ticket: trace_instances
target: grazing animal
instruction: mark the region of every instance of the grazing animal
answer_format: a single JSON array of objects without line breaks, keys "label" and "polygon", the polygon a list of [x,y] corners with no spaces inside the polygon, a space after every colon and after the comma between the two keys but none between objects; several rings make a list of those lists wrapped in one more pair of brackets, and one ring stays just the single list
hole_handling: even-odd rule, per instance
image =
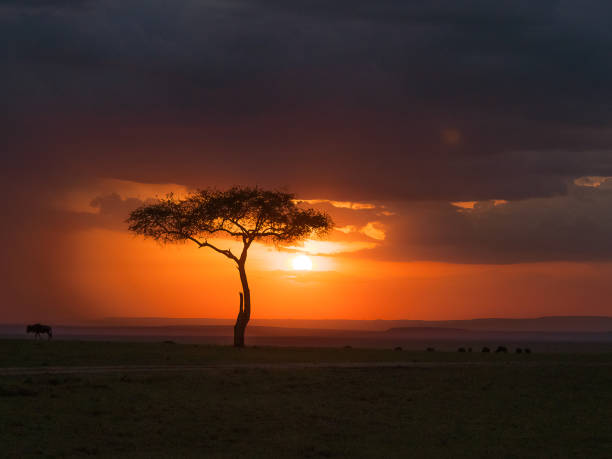
[{"label": "grazing animal", "polygon": [[498,353],[507,353],[508,351],[506,347],[504,346],[498,346],[498,347],[495,352]]},{"label": "grazing animal", "polygon": [[427,350],[425,351],[429,352],[433,352],[436,350],[432,347],[429,347],[425,349]]},{"label": "grazing animal", "polygon": [[399,347],[395,347],[394,350],[395,351],[402,351],[402,347],[398,346]]},{"label": "grazing animal", "polygon": [[490,351],[491,350],[487,347],[483,347],[481,352],[485,353],[489,353]]},{"label": "grazing animal", "polygon": [[468,347],[468,352],[472,353],[470,352],[472,352],[472,347]]},{"label": "grazing animal", "polygon": [[531,353],[531,349],[529,348],[525,348],[524,351],[525,353],[529,354]]},{"label": "grazing animal", "polygon": [[51,339],[53,335],[52,334],[52,329],[50,326],[44,325],[37,323],[38,324],[28,325],[26,329],[26,333],[33,333],[35,334],[35,338],[40,338],[40,335],[45,333],[48,335],[48,339]]},{"label": "grazing animal", "polygon": [[458,352],[466,352],[466,349],[462,347],[460,347],[459,349],[458,347]]},{"label": "grazing animal", "polygon": [[523,352],[522,348],[516,348],[516,351],[514,351],[518,354],[522,353]]}]

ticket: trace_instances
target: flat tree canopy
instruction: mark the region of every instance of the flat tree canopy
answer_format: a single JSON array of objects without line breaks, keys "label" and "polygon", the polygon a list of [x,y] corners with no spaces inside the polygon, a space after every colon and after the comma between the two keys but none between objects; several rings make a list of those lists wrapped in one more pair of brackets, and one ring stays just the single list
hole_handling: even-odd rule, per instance
[{"label": "flat tree canopy", "polygon": [[[240,309],[235,328],[234,345],[244,346],[244,331],[250,318],[251,302],[245,267],[248,249],[255,240],[277,244],[284,244],[323,235],[332,228],[333,222],[328,214],[311,208],[303,208],[292,193],[266,190],[255,187],[234,187],[224,191],[213,189],[198,190],[181,199],[170,195],[153,203],[142,206],[133,211],[128,218],[129,230],[137,234],[165,243],[179,243],[191,241],[201,248],[207,247],[234,261],[237,265],[240,275],[243,291],[240,295]],[[242,240],[243,246],[241,254],[235,254],[230,250],[212,244],[207,240],[211,237],[225,237]]]}]

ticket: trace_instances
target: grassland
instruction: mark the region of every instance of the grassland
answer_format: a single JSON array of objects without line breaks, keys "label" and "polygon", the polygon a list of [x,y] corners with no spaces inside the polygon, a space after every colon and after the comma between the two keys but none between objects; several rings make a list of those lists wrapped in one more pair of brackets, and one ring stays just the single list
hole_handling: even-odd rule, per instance
[{"label": "grassland", "polygon": [[511,346],[509,354],[481,354],[475,346],[473,353],[396,351],[389,349],[334,348],[249,347],[242,349],[237,349],[230,346],[222,346],[195,344],[178,344],[159,342],[151,342],[51,341],[37,341],[31,340],[0,340],[0,367],[38,367],[72,365],[76,366],[91,365],[187,365],[223,363],[268,363],[291,362],[393,362],[397,361],[420,362],[481,362],[485,363],[516,362],[552,362],[556,363],[571,362],[608,362],[612,364],[612,353],[556,353],[514,354]]},{"label": "grassland", "polygon": [[[363,457],[518,457],[612,457],[612,365],[612,354],[550,354],[514,355],[401,352],[389,350],[260,348],[239,350],[223,347],[154,343],[44,342],[0,341],[0,367],[21,367],[103,365],[183,365],[229,363],[338,362],[441,362],[440,366],[403,368],[216,368],[200,371],[152,372],[17,376],[0,376],[0,456],[11,457]],[[450,365],[463,362],[475,365]]]}]

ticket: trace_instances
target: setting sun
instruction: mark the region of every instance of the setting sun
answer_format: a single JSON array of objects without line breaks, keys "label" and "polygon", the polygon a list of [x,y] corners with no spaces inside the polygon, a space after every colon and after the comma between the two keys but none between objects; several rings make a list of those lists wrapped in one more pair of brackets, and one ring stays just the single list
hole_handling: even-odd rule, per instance
[{"label": "setting sun", "polygon": [[312,262],[310,258],[308,256],[304,255],[299,255],[292,259],[292,268],[295,270],[312,270]]}]

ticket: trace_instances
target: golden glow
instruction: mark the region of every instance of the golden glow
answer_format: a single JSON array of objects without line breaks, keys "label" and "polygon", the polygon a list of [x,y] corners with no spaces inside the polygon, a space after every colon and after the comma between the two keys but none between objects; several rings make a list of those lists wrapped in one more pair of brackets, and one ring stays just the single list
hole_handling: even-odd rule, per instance
[{"label": "golden glow", "polygon": [[368,210],[375,209],[376,205],[369,203],[346,201],[338,201],[322,199],[302,199],[294,201],[299,203],[316,204],[327,203],[337,208],[357,210]]},{"label": "golden glow", "polygon": [[305,255],[298,255],[292,259],[292,266],[293,270],[306,271],[310,271],[313,267],[311,259]]},{"label": "golden glow", "polygon": [[[522,317],[536,315],[574,314],[587,303],[590,314],[609,315],[609,305],[601,300],[602,295],[611,296],[612,263],[531,263],[504,265],[457,264],[433,262],[391,262],[353,255],[314,255],[301,249],[291,252],[260,244],[254,244],[249,255],[248,274],[255,302],[253,318],[336,319],[421,319],[442,320],[475,317]],[[233,263],[211,250],[200,250],[189,244],[161,246],[153,241],[137,239],[125,232],[96,229],[72,232],[62,244],[68,249],[62,259],[62,268],[54,274],[54,294],[66,304],[75,303],[90,317],[186,317],[235,318],[240,283]],[[301,255],[307,255],[313,262],[312,272],[291,270],[293,258]],[[217,240],[223,248],[239,249],[227,240]],[[583,288],[596,280],[602,287],[590,289]],[[33,289],[30,282],[24,286],[24,298]]]},{"label": "golden glow", "polygon": [[357,231],[357,227],[353,225],[345,225],[347,226],[339,227],[335,227],[334,229],[341,232],[345,234],[353,233]]},{"label": "golden glow", "polygon": [[374,204],[366,203],[355,202],[345,201],[329,201],[333,206],[339,208],[345,208],[355,210],[362,210],[373,209],[376,207]]},{"label": "golden glow", "polygon": [[386,235],[381,223],[377,222],[370,222],[360,230],[361,232],[367,236],[373,239],[381,241],[385,239]]},{"label": "golden glow", "polygon": [[463,201],[451,202],[451,206],[452,205],[461,209],[459,210],[473,210],[477,208],[477,205],[483,206],[492,205],[494,207],[506,204],[509,202],[507,200],[497,199],[492,200],[484,201]]},{"label": "golden glow", "polygon": [[477,202],[478,201],[459,201],[455,202],[451,202],[452,205],[458,207],[462,209],[473,209]]},{"label": "golden glow", "polygon": [[375,248],[378,243],[366,241],[348,241],[344,242],[336,241],[306,240],[299,247],[298,245],[285,247],[286,249],[306,252],[312,255],[317,254],[326,255],[355,252],[362,250]]},{"label": "golden glow", "polygon": [[589,187],[598,188],[603,184],[609,181],[612,177],[606,176],[586,176],[582,177],[574,179],[574,184],[580,186],[585,187]]},{"label": "golden glow", "polygon": [[[383,261],[384,254],[372,249],[396,243],[392,237],[394,225],[405,216],[387,220],[394,213],[379,203],[317,200],[329,207],[339,226],[323,240],[315,239],[283,247],[254,242],[249,251],[247,270],[253,295],[253,318],[333,319],[457,319],[473,317],[514,317],[581,313],[586,303],[589,314],[607,315],[609,306],[600,299],[612,296],[612,263],[532,263],[501,265],[458,264],[420,261],[406,262]],[[241,285],[233,262],[211,250],[198,248],[192,243],[163,246],[145,238],[136,238],[117,223],[125,217],[118,215],[87,216],[94,223],[104,225],[110,217],[116,218],[113,228],[81,226],[57,236],[56,244],[48,244],[45,267],[52,291],[38,290],[26,279],[15,289],[24,304],[37,304],[47,295],[68,318],[77,309],[85,317],[197,317],[234,318]],[[174,184],[150,184],[111,179],[102,179],[60,191],[53,204],[65,211],[99,213],[101,208],[91,205],[94,198],[115,193],[123,199],[147,199],[173,191],[179,195],[188,191],[187,187]],[[477,212],[512,203],[499,199],[482,201],[458,201],[450,203],[460,212]],[[575,179],[578,186],[612,187],[612,177],[597,176]],[[209,242],[238,254],[242,248],[241,240],[211,238]],[[34,260],[25,252],[24,260]],[[55,269],[59,259],[62,269]],[[401,235],[409,241],[412,235]]]}]

